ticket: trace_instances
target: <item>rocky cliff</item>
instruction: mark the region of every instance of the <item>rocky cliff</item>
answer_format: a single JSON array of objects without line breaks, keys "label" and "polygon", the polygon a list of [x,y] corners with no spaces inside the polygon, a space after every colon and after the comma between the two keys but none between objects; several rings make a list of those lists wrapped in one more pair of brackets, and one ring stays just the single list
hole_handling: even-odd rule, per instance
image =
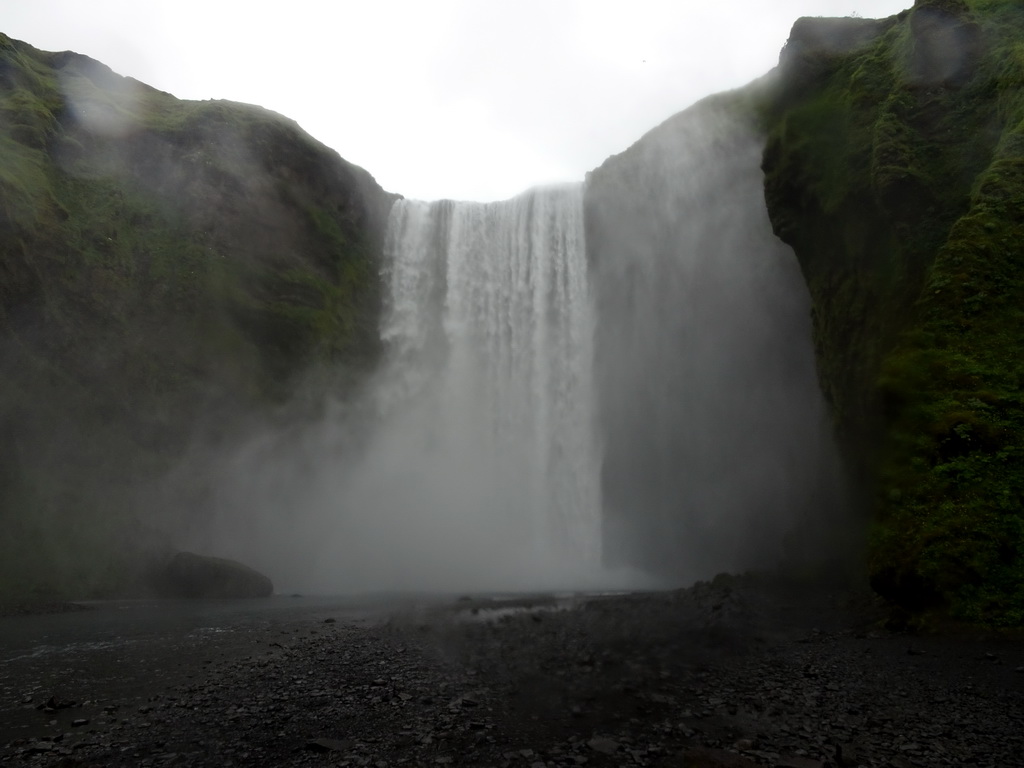
[{"label": "rocky cliff", "polygon": [[856,472],[870,520],[869,565],[873,584],[880,593],[912,609],[946,608],[965,618],[1011,624],[1024,623],[1024,408],[1020,349],[1024,348],[1024,217],[1024,9],[1020,4],[990,0],[919,0],[912,9],[886,21],[801,19],[781,57],[778,86],[766,118],[769,138],[764,157],[767,203],[776,234],[794,247],[810,290],[819,374],[849,464]]},{"label": "rocky cliff", "polygon": [[99,592],[121,582],[158,503],[151,483],[175,463],[189,444],[221,441],[249,420],[266,417],[298,390],[313,394],[355,378],[372,364],[378,351],[379,253],[391,197],[369,176],[305,134],[294,122],[260,108],[220,101],[182,102],[74,53],[44,53],[0,34],[0,431],[0,592]]}]

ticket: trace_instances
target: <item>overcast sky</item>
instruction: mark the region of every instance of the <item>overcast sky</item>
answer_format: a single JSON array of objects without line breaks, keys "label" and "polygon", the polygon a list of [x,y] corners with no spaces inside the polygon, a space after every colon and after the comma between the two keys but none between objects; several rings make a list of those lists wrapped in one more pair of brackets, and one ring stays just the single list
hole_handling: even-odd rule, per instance
[{"label": "overcast sky", "polygon": [[221,98],[258,104],[287,115],[348,160],[369,170],[387,190],[418,198],[502,199],[538,183],[579,180],[608,156],[623,150],[650,128],[707,94],[743,85],[773,67],[795,18],[805,15],[882,17],[911,6],[913,0],[627,0],[376,0],[269,3],[196,0],[4,0],[0,6],[0,32],[45,50],[73,50],[100,60],[117,71],[185,99]]}]

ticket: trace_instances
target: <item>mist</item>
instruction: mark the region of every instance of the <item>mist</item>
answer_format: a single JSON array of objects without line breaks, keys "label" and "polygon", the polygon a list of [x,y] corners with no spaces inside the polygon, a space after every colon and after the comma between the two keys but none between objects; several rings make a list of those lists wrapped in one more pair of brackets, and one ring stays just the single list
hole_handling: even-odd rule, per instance
[{"label": "mist", "polygon": [[736,94],[713,97],[669,120],[592,174],[587,234],[592,261],[598,322],[595,376],[599,392],[599,417],[605,442],[603,474],[606,556],[610,562],[640,563],[676,584],[726,571],[775,567],[785,560],[825,559],[825,539],[843,536],[848,512],[842,475],[815,369],[809,296],[793,252],[773,236],[765,205],[760,164],[764,141]]},{"label": "mist", "polygon": [[[264,436],[233,458],[221,473],[214,528],[200,531],[199,542],[219,541],[240,558],[268,569],[278,582],[306,591],[590,589],[650,583],[632,573],[610,573],[602,566],[598,442],[594,430],[592,367],[593,322],[583,236],[583,192],[579,183],[532,190],[500,204],[398,201],[392,210],[384,256],[385,304],[381,332],[385,350],[380,368],[353,402],[285,444],[280,437]],[[245,546],[232,535],[242,515],[259,530]]]},{"label": "mist", "polygon": [[674,587],[724,571],[774,567],[786,560],[828,559],[826,542],[847,524],[843,478],[814,369],[808,294],[792,252],[773,236],[765,208],[760,163],[763,139],[727,97],[705,101],[662,125],[579,183],[538,189],[500,203],[398,201],[391,212],[382,270],[385,300],[381,329],[383,361],[355,395],[329,402],[317,421],[258,431],[236,451],[201,458],[216,488],[204,504],[213,514],[179,535],[181,547],[225,553],[267,572],[281,591],[332,593],[391,590],[453,591]]}]

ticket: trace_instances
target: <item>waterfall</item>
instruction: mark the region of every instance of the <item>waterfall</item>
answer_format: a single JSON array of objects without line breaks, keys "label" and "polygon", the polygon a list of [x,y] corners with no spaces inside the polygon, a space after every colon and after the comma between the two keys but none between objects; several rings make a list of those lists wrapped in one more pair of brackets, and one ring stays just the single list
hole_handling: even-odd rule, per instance
[{"label": "waterfall", "polygon": [[218,519],[225,551],[274,575],[276,583],[322,592],[374,590],[517,590],[679,585],[723,571],[775,566],[785,554],[790,560],[828,557],[843,534],[842,481],[814,366],[809,297],[792,252],[774,237],[765,207],[760,162],[764,138],[726,102],[705,102],[673,118],[597,169],[581,184],[535,189],[507,201],[491,203],[397,201],[390,214],[382,263],[381,362],[360,393],[337,404],[312,426],[258,436],[219,471]]},{"label": "waterfall", "polygon": [[594,433],[592,378],[593,325],[584,247],[581,185],[534,189],[511,200],[494,203],[396,201],[391,213],[385,251],[384,363],[373,390],[380,425],[364,462],[374,481],[372,507],[388,524],[353,527],[356,537],[379,529],[382,535],[367,543],[389,562],[379,575],[400,584],[403,562],[428,563],[416,578],[438,577],[440,587],[464,577],[460,587],[485,581],[493,588],[564,585],[582,581],[598,571],[601,558],[599,452]]}]

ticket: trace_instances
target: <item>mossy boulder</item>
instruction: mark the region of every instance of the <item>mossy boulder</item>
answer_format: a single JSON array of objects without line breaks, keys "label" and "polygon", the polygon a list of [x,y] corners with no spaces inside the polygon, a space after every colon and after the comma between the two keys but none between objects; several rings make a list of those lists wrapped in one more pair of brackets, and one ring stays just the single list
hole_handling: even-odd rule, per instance
[{"label": "mossy boulder", "polygon": [[892,18],[867,24],[852,47],[824,46],[804,31],[822,22],[799,21],[781,60],[778,85],[767,118],[770,137],[765,151],[766,197],[776,233],[793,246],[811,291],[819,374],[849,463],[860,481],[871,529],[869,563],[873,584],[884,595],[912,609],[944,608],[963,618],[999,624],[1024,624],[1024,357],[1024,227],[1020,216],[1024,196],[1024,6],[992,0],[930,0]]},{"label": "mossy boulder", "polygon": [[269,597],[273,592],[272,582],[267,576],[237,561],[187,552],[177,552],[153,577],[153,586],[160,597],[194,599],[200,598],[239,599]]}]

